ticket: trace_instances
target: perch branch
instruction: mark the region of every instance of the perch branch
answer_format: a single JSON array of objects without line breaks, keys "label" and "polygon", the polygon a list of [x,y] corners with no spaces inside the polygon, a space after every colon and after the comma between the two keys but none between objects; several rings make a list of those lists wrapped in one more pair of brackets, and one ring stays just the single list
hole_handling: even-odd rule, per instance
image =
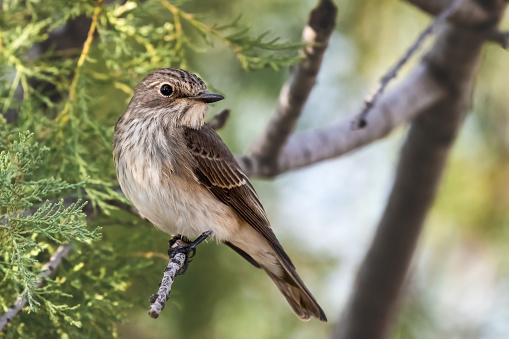
[{"label": "perch branch", "polygon": [[[164,272],[163,277],[158,290],[157,294],[153,294],[150,298],[150,302],[151,304],[148,312],[149,316],[155,319],[159,317],[160,312],[163,310],[171,292],[171,288],[176,276],[183,267],[185,262],[187,259],[187,255],[183,253],[179,253],[173,252],[168,264]],[[173,249],[186,246],[189,244],[180,239],[176,241],[171,248]]]},{"label": "perch branch", "polygon": [[380,80],[373,92],[366,97],[363,107],[358,117],[354,123],[353,129],[364,128],[368,124],[366,119],[369,113],[391,80],[395,78],[401,69],[421,46],[425,39],[435,31],[451,14],[455,12],[460,2],[461,1],[457,0],[447,8],[420,34],[416,40],[403,56]]},{"label": "perch branch", "polygon": [[[39,273],[40,282],[36,285],[36,289],[42,287],[45,282],[45,279],[51,275],[61,263],[63,258],[68,254],[72,246],[71,244],[67,244],[58,247],[54,254],[50,258],[49,262],[44,265],[40,274]],[[27,298],[22,298],[18,297],[14,303],[0,319],[0,331],[19,313],[28,302]]]},{"label": "perch branch", "polygon": [[[402,150],[394,185],[374,238],[359,271],[355,287],[342,318],[337,326],[333,337],[338,339],[351,338],[387,338],[390,334],[391,325],[395,316],[403,284],[423,225],[434,200],[446,162],[448,153],[469,107],[477,63],[485,38],[482,33],[449,24],[442,29],[433,47],[424,59],[434,74],[448,90],[448,95],[417,117],[414,121]],[[506,5],[499,1],[491,10],[500,16]]]},{"label": "perch branch", "polygon": [[274,168],[273,163],[277,158],[288,137],[292,132],[313,87],[316,82],[316,78],[320,68],[323,56],[334,28],[337,9],[332,0],[320,0],[317,6],[311,12],[306,26],[303,31],[303,40],[308,46],[302,51],[304,59],[292,69],[289,79],[282,87],[276,107],[271,120],[257,142],[255,142],[249,151],[249,155],[256,158],[258,164],[266,169]]}]

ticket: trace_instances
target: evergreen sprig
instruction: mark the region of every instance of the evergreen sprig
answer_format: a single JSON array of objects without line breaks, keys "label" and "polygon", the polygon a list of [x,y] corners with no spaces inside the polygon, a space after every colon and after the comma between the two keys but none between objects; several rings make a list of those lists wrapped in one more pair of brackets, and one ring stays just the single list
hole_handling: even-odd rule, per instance
[{"label": "evergreen sprig", "polygon": [[[0,255],[4,260],[4,265],[0,265],[2,280],[11,282],[18,293],[22,298],[27,298],[31,311],[36,311],[40,305],[34,294],[38,283],[42,264],[37,258],[49,256],[44,254],[49,243],[59,243],[76,241],[83,242],[89,242],[100,238],[99,228],[91,231],[86,228],[85,216],[82,211],[84,203],[78,201],[67,205],[62,201],[54,202],[45,199],[52,198],[66,191],[74,191],[84,183],[71,184],[59,179],[41,177],[38,172],[42,160],[49,149],[38,145],[33,139],[33,134],[29,132],[18,132],[8,131],[4,120],[0,119],[0,189],[0,220],[1,238]],[[43,204],[35,205],[43,200]]]},{"label": "evergreen sprig", "polygon": [[[160,0],[115,2],[106,3],[101,0],[66,1],[62,0],[4,0],[0,6],[0,112],[11,116],[11,124],[0,118],[0,312],[8,309],[18,295],[27,299],[30,314],[23,312],[14,318],[6,333],[6,337],[108,337],[115,334],[115,323],[122,320],[130,304],[125,295],[131,279],[150,264],[145,258],[125,264],[131,242],[114,247],[115,238],[98,241],[101,229],[87,227],[83,209],[86,200],[101,218],[109,214],[108,223],[114,224],[120,213],[110,203],[116,200],[127,201],[119,191],[111,155],[111,144],[113,125],[141,76],[158,67],[174,67],[189,68],[188,61],[193,54],[208,52],[214,44],[224,45],[233,52],[245,70],[269,67],[276,69],[298,62],[301,43],[285,43],[276,38],[269,38],[269,31],[254,37],[250,29],[241,23],[241,17],[222,25],[211,23],[211,18],[184,11],[180,2]],[[54,274],[41,289],[39,275],[44,264],[62,243],[73,243],[72,250]],[[83,23],[86,42],[77,46],[58,40],[72,20]],[[136,237],[136,232],[129,229],[129,239]]]}]

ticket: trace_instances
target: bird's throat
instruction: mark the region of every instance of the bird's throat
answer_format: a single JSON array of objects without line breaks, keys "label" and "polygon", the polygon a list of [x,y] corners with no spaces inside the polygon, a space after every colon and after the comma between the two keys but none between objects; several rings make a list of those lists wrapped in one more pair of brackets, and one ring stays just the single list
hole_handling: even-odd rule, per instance
[{"label": "bird's throat", "polygon": [[198,129],[202,128],[208,108],[208,105],[205,103],[198,102],[194,102],[189,104],[188,108],[183,113],[180,117],[179,122],[182,126],[188,127],[194,129]]}]

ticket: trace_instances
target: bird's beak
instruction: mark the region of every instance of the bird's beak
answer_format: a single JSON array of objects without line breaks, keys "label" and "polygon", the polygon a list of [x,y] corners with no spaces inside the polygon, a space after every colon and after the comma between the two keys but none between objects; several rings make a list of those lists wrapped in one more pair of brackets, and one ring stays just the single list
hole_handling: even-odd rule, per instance
[{"label": "bird's beak", "polygon": [[225,98],[221,95],[206,91],[206,92],[200,94],[196,96],[190,97],[190,99],[191,99],[207,103],[211,103],[219,101],[224,99]]}]

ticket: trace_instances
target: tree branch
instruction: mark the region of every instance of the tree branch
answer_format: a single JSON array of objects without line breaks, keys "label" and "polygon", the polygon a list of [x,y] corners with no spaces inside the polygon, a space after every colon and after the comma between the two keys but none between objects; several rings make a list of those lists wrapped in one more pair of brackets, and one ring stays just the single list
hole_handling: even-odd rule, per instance
[{"label": "tree branch", "polygon": [[435,31],[451,14],[455,12],[461,0],[456,0],[445,10],[420,34],[416,40],[403,56],[382,78],[373,92],[365,99],[363,108],[356,122],[354,128],[364,128],[367,124],[366,118],[378,99],[380,97],[391,80],[395,78],[400,70],[421,46],[425,39]]},{"label": "tree branch", "polygon": [[509,32],[505,31],[501,31],[497,29],[487,33],[487,40],[498,44],[504,49],[509,49]]},{"label": "tree branch", "polygon": [[[51,257],[49,262],[44,265],[40,274],[39,273],[40,282],[36,285],[36,289],[37,289],[43,286],[45,282],[45,278],[49,277],[56,269],[60,264],[62,260],[69,252],[72,246],[71,244],[66,244],[59,247]],[[27,298],[22,298],[18,297],[12,306],[8,310],[0,319],[0,331],[19,313],[28,302]]]},{"label": "tree branch", "polygon": [[[424,59],[435,76],[448,90],[448,95],[416,118],[412,125],[402,151],[393,188],[373,241],[360,268],[355,288],[343,316],[334,333],[334,338],[385,338],[389,336],[392,322],[396,312],[398,298],[426,216],[434,200],[446,162],[448,154],[458,130],[469,107],[474,76],[482,45],[485,39],[481,33],[448,24],[439,35],[434,46]],[[505,6],[504,2],[499,1],[493,4],[491,16],[496,14],[499,19]]]},{"label": "tree branch", "polygon": [[216,131],[224,127],[227,121],[230,116],[230,110],[228,109],[224,109],[224,110],[214,116],[208,123],[210,127],[211,127]]},{"label": "tree branch", "polygon": [[[459,26],[475,27],[479,27],[488,23],[493,23],[493,16],[488,12],[484,10],[480,2],[475,0],[463,0],[460,7],[453,14],[448,17],[448,21]],[[438,15],[451,6],[455,0],[403,0],[412,4],[431,15]]]},{"label": "tree branch", "polygon": [[333,125],[291,136],[281,152],[275,169],[267,172],[261,171],[259,166],[252,166],[253,158],[247,157],[240,157],[239,161],[248,176],[265,178],[307,166],[322,161],[334,158],[371,143],[388,135],[392,130],[428,109],[447,95],[447,90],[436,79],[431,73],[427,64],[422,63],[407,77],[398,85],[381,97],[378,103],[370,112],[370,123],[365,128],[358,130],[352,130],[351,125],[353,120],[357,119],[357,114],[353,114]]},{"label": "tree branch", "polygon": [[323,55],[328,45],[329,38],[334,28],[337,9],[332,0],[321,0],[310,14],[307,25],[303,32],[303,41],[309,45],[303,51],[304,59],[294,67],[288,80],[282,87],[275,111],[271,120],[257,142],[255,142],[248,153],[249,157],[256,159],[250,163],[257,164],[264,171],[270,170],[277,159],[280,152],[288,137],[292,132],[313,87],[316,82],[316,78],[320,68]]},{"label": "tree branch", "polygon": [[[148,312],[149,316],[155,319],[159,316],[160,312],[163,310],[171,292],[171,288],[176,276],[182,269],[187,258],[187,254],[173,252],[168,264],[164,271],[162,280],[159,287],[157,294],[153,294],[150,298],[150,302],[151,304]],[[185,247],[189,244],[181,239],[179,239],[170,247],[173,249],[181,247]]]},{"label": "tree branch", "polygon": [[[370,110],[370,122],[368,126],[360,130],[352,130],[350,123],[358,118],[357,114],[352,115],[336,124],[296,135],[292,135],[284,146],[275,162],[260,164],[260,158],[252,155],[246,155],[236,158],[248,176],[262,178],[270,178],[283,173],[311,165],[318,162],[334,158],[373,142],[386,136],[394,129],[405,123],[440,102],[447,94],[448,89],[426,62],[422,62],[398,85],[380,97],[379,102]],[[486,34],[494,29],[499,14],[495,9],[488,12],[474,0],[461,0],[455,11],[448,15],[448,22],[455,22],[461,19],[462,24],[457,27],[462,27],[466,34],[474,35],[478,38],[484,34],[484,39],[493,40],[493,35]],[[430,0],[428,10],[445,9],[456,0]],[[418,1],[411,0],[412,3],[419,3],[422,7],[428,3],[424,0]],[[498,4],[504,0],[498,0]]]}]

